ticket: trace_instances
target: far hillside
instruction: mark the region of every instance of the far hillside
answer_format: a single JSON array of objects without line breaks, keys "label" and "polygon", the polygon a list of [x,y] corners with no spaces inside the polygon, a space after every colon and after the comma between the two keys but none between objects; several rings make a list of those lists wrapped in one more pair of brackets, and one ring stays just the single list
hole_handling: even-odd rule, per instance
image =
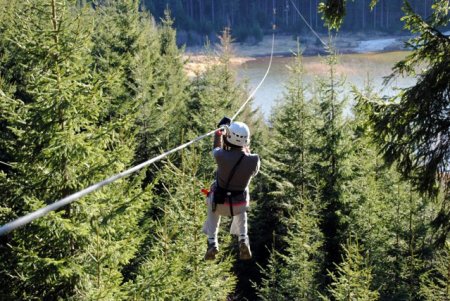
[{"label": "far hillside", "polygon": [[[203,45],[207,39],[213,42],[217,42],[217,36],[224,27],[230,27],[233,35],[237,42],[257,43],[262,40],[263,35],[271,31],[274,22],[278,32],[297,35],[310,32],[305,23],[301,18],[298,12],[300,12],[313,29],[321,33],[327,33],[328,29],[324,25],[322,18],[323,16],[319,9],[320,0],[248,0],[244,1],[230,0],[143,0],[142,5],[151,12],[157,21],[164,17],[164,10],[169,9],[174,21],[174,25],[177,30],[177,44],[182,45]],[[374,0],[358,0],[354,1],[344,1],[345,5],[343,8],[346,19],[339,32],[353,33],[370,36],[375,32],[396,35],[404,34],[402,18],[402,7],[404,0],[378,0],[378,4],[371,10],[370,4]],[[426,19],[430,16],[433,0],[408,0],[415,12]],[[272,13],[275,7],[276,15]]]}]

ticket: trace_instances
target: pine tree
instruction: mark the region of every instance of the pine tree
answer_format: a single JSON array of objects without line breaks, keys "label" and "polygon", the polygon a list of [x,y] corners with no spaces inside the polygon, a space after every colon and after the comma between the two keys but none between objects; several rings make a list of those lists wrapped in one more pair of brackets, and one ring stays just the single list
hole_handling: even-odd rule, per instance
[{"label": "pine tree", "polygon": [[323,241],[323,235],[320,229],[320,206],[318,200],[311,200],[307,198],[302,198],[296,201],[299,203],[291,213],[286,222],[288,229],[288,233],[286,237],[286,242],[288,246],[284,261],[286,262],[285,271],[282,281],[284,283],[286,299],[299,300],[313,300],[318,299],[318,293],[320,285],[320,279],[319,275],[323,262],[323,255],[322,251]]},{"label": "pine tree", "polygon": [[145,227],[151,237],[147,242],[147,251],[146,258],[139,267],[135,279],[127,284],[129,299],[162,300],[224,300],[234,287],[236,279],[230,272],[232,260],[228,253],[223,248],[219,254],[221,258],[215,263],[205,262],[203,256],[206,246],[205,237],[201,231],[202,224],[206,217],[206,209],[204,196],[199,193],[206,181],[198,178],[198,174],[201,160],[200,156],[193,152],[187,151],[182,157],[181,166],[178,168],[170,162],[161,171],[159,177],[165,191],[159,194],[152,210],[158,212],[158,216],[148,220]]},{"label": "pine tree", "polygon": [[[152,61],[151,73],[143,72],[143,81],[151,77],[153,82],[145,84],[145,103],[141,109],[141,115],[138,121],[140,133],[139,138],[138,161],[145,160],[154,155],[161,152],[161,149],[168,149],[180,144],[186,131],[190,124],[189,121],[190,116],[186,112],[186,103],[189,98],[189,81],[185,73],[184,66],[184,60],[182,56],[182,50],[178,49],[176,44],[175,31],[172,27],[173,23],[169,11],[165,11],[165,17],[156,32],[154,27],[149,40],[150,45],[146,49],[148,53],[147,57],[155,57]],[[153,38],[154,34],[157,38],[156,42]],[[144,21],[148,23],[151,21],[146,19]]]},{"label": "pine tree", "polygon": [[318,9],[323,15],[323,19],[325,20],[325,24],[328,28],[333,29],[339,29],[343,22],[343,19],[346,13],[346,0],[327,0],[320,3]]},{"label": "pine tree", "polygon": [[[362,247],[356,242],[349,241],[344,248],[345,256],[337,268],[336,273],[331,273],[332,283],[329,287],[329,290],[335,301],[365,300],[364,301],[378,300],[379,294],[371,289],[372,279],[372,273],[371,268],[366,258],[362,254]],[[323,300],[331,300],[326,297],[323,297]]]},{"label": "pine tree", "polygon": [[[12,159],[9,155],[13,150],[9,149],[8,141],[12,140],[13,135],[8,128],[6,121],[2,118],[0,121],[0,172],[10,170],[10,165],[8,162]],[[5,16],[10,16],[14,11],[15,7],[18,3],[1,0],[0,3],[0,16],[2,16],[0,19],[0,56],[5,56],[5,50],[3,46],[5,42],[5,37],[7,37],[8,23],[8,18]],[[6,82],[3,78],[4,77],[3,72],[0,75],[0,96],[4,97],[9,94],[12,93],[13,87]],[[3,107],[0,108],[2,113],[4,111]],[[0,106],[3,104],[0,102]]]},{"label": "pine tree", "polygon": [[444,250],[439,254],[434,262],[434,269],[427,273],[422,275],[421,280],[420,289],[420,293],[423,298],[428,301],[446,301],[450,300],[450,276],[449,272],[450,268],[450,243],[447,242]]},{"label": "pine tree", "polygon": [[[300,52],[297,52],[295,58],[289,68],[290,76],[282,102],[275,108],[270,121],[271,127],[267,142],[262,149],[262,154],[265,164],[257,181],[258,195],[258,202],[255,226],[259,230],[257,242],[263,244],[258,249],[263,249],[264,244],[271,242],[270,234],[275,231],[276,235],[286,235],[285,225],[281,222],[288,214],[289,210],[293,209],[294,200],[299,197],[306,197],[311,193],[311,189],[314,185],[314,179],[311,179],[311,166],[314,159],[311,155],[310,150],[314,120],[313,120],[311,104],[306,98],[306,88],[304,84],[304,72]],[[276,250],[281,251],[281,246],[275,246]]]},{"label": "pine tree", "polygon": [[[233,55],[233,51],[231,47],[232,37],[229,29],[225,28],[220,39],[221,43],[217,54],[218,58],[211,55],[207,57],[205,63],[207,67],[205,71],[197,75],[192,81],[190,88],[190,98],[187,102],[187,107],[186,116],[189,120],[189,128],[193,130],[187,136],[187,138],[192,138],[200,134],[206,133],[217,127],[218,122],[222,117],[227,116],[231,118],[246,99],[246,92],[240,84],[236,84],[236,72],[232,69],[230,60]],[[251,111],[251,100],[240,116],[237,117],[235,121],[241,121],[248,124],[252,134],[251,138],[252,144],[255,137],[252,133],[257,133],[254,119],[255,113]],[[201,164],[205,174],[212,175],[213,171],[211,164],[204,162]],[[197,145],[205,152],[209,152],[211,148],[211,141],[206,141]],[[205,158],[210,162],[209,158]]]},{"label": "pine tree", "polygon": [[191,99],[188,104],[189,112],[195,113],[192,119],[193,128],[198,132],[201,133],[215,127],[218,121],[225,115],[232,115],[238,108],[240,103],[244,101],[245,94],[242,88],[235,84],[236,76],[235,71],[231,68],[231,64],[230,60],[233,56],[232,41],[231,33],[229,28],[225,28],[220,39],[221,43],[217,52],[218,58],[211,53],[206,59],[205,63],[208,65],[205,71],[194,78],[191,91]]},{"label": "pine tree", "polygon": [[283,221],[288,229],[287,235],[284,238],[287,246],[284,255],[273,249],[270,256],[268,265],[262,272],[263,277],[261,284],[258,288],[258,295],[265,300],[314,300],[318,299],[318,292],[320,283],[318,275],[323,261],[321,249],[322,245],[322,236],[319,225],[319,208],[317,208],[317,202],[313,202],[306,199],[297,199],[298,204],[290,211],[290,216]]},{"label": "pine tree", "polygon": [[271,121],[273,134],[270,140],[275,144],[271,146],[273,150],[272,156],[280,165],[275,169],[274,173],[279,176],[290,182],[282,185],[272,193],[283,193],[288,199],[291,193],[294,196],[306,197],[310,196],[314,186],[314,179],[311,178],[311,166],[314,159],[311,153],[311,147],[313,144],[313,127],[315,123],[311,101],[306,98],[307,88],[306,90],[301,54],[299,49],[296,54],[293,62],[288,68],[290,74],[283,100],[274,111],[273,116]]},{"label": "pine tree", "polygon": [[286,296],[284,284],[281,280],[283,275],[286,271],[282,258],[280,253],[273,248],[272,248],[268,262],[265,268],[261,271],[262,277],[261,284],[256,286],[257,295],[260,299],[265,301],[274,300],[286,300]]},{"label": "pine tree", "polygon": [[[112,83],[122,87],[106,90],[110,93],[118,95],[117,99],[120,103],[135,99],[133,110],[140,110],[137,121],[139,144],[137,154],[137,161],[144,160],[159,152],[161,148],[167,148],[179,143],[178,132],[185,127],[182,116],[186,94],[187,78],[184,73],[181,53],[175,42],[175,31],[171,28],[172,22],[168,11],[161,26],[157,27],[155,23],[148,14],[139,12],[139,1],[129,0],[108,2],[97,8],[99,19],[94,39],[95,47],[92,52],[96,60],[92,67],[101,72],[105,78],[113,78]],[[176,119],[180,122],[175,124],[170,120]]]},{"label": "pine tree", "polygon": [[[433,231],[430,226],[431,218],[438,210],[438,206],[429,198],[425,197],[414,191],[410,181],[404,178],[392,167],[385,166],[382,158],[372,137],[372,128],[367,116],[360,106],[355,106],[353,113],[354,119],[350,121],[353,129],[352,143],[353,147],[349,156],[349,167],[353,175],[346,185],[343,196],[350,208],[348,218],[348,232],[357,234],[359,239],[370,253],[374,287],[379,287],[380,298],[384,300],[418,300],[417,289],[420,275],[427,269],[427,263],[432,255],[434,247],[432,243]],[[378,98],[369,85],[363,92],[356,92],[357,99],[363,96],[372,99]]]},{"label": "pine tree", "polygon": [[[289,68],[290,76],[282,102],[277,106],[272,115],[271,122],[272,127],[266,150],[268,158],[263,175],[259,181],[266,183],[261,188],[256,224],[255,228],[259,230],[257,237],[258,250],[269,242],[269,233],[275,232],[277,239],[284,240],[275,245],[269,260],[269,264],[263,271],[263,279],[259,288],[259,294],[264,295],[268,300],[274,293],[282,297],[278,299],[308,300],[314,297],[317,286],[317,273],[321,264],[320,259],[321,234],[319,229],[317,216],[318,208],[308,199],[315,196],[315,180],[312,176],[312,164],[315,160],[311,151],[314,144],[313,138],[315,121],[313,114],[313,105],[310,100],[306,99],[306,88],[304,84],[304,73],[301,54],[298,50]],[[269,286],[272,282],[278,284],[271,290]],[[277,269],[272,271],[276,265]],[[261,257],[261,264],[264,264]]]},{"label": "pine tree", "polygon": [[[16,5],[13,14],[6,15],[3,23],[5,36],[2,40],[1,74],[5,82],[13,87],[1,95],[2,110],[1,119],[8,127],[15,138],[5,142],[15,151],[9,154],[14,168],[3,177],[1,185],[7,191],[4,203],[10,211],[0,219],[9,220],[32,211],[122,170],[132,162],[134,154],[133,121],[121,114],[112,116],[111,111],[126,113],[131,103],[116,102],[107,91],[107,85],[99,75],[91,71],[92,33],[92,15],[88,8],[77,10],[72,2],[33,0]],[[3,280],[9,284],[1,286],[2,294],[8,299],[112,299],[121,298],[122,267],[132,258],[141,239],[136,226],[142,215],[142,206],[147,197],[140,187],[140,177],[136,176],[101,190],[11,233],[8,238],[8,245],[1,250],[1,270],[7,273]]]},{"label": "pine tree", "polygon": [[[450,131],[448,121],[450,64],[448,53],[450,49],[450,38],[442,33],[439,28],[449,24],[449,2],[444,0],[438,0],[433,5],[433,12],[428,20],[423,19],[412,10],[407,1],[404,6],[405,16],[405,28],[415,35],[408,43],[414,49],[406,58],[396,64],[391,78],[407,74],[417,77],[417,83],[413,86],[403,89],[395,96],[386,101],[364,101],[373,128],[373,134],[379,145],[386,161],[390,164],[395,164],[403,176],[411,178],[417,188],[422,192],[435,196],[438,192],[438,181],[443,180],[441,184],[448,188],[448,163],[450,156],[450,150],[448,142]],[[435,224],[438,232],[437,242],[442,245],[446,241],[450,228],[449,196],[446,196],[441,212],[436,216]]]},{"label": "pine tree", "polygon": [[346,103],[346,95],[342,93],[344,80],[336,74],[337,56],[331,50],[325,61],[329,68],[328,78],[318,80],[316,91],[314,97],[318,106],[315,113],[320,120],[315,126],[315,137],[316,142],[312,147],[312,152],[316,159],[312,169],[318,183],[320,198],[323,205],[321,228],[324,234],[325,269],[332,271],[335,264],[339,262],[341,251],[340,246],[345,238],[347,226],[346,219],[349,209],[342,195],[345,182],[349,176],[346,164],[349,147],[349,129],[343,117],[343,110]]}]

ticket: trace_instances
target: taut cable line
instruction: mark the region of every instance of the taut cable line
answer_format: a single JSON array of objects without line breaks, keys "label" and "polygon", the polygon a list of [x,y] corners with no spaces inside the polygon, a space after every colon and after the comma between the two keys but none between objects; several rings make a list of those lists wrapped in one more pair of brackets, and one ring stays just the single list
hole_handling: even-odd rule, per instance
[{"label": "taut cable line", "polygon": [[293,1],[294,0],[290,0],[294,8],[297,12],[301,18],[307,26],[320,41],[324,46],[327,46],[327,43],[324,42],[318,34],[309,23],[306,19],[301,13]]},{"label": "taut cable line", "polygon": [[39,209],[6,224],[0,227],[0,236],[8,233],[15,229],[25,225],[38,218],[69,204],[82,197],[101,188],[102,187],[116,181],[158,161],[169,155],[187,147],[188,146],[215,133],[215,129],[190,141],[177,147],[163,153],[157,156],[131,168],[120,173],[114,175],[100,182],[94,184],[82,190],[61,199],[45,207]]},{"label": "taut cable line", "polygon": [[13,167],[11,164],[1,161],[0,160],[0,164],[7,165],[5,166]]},{"label": "taut cable line", "polygon": [[272,45],[270,58],[269,65],[267,69],[265,74],[260,82],[247,99],[233,116],[231,119],[232,122],[241,112],[247,104],[253,97],[264,81],[269,73],[272,63],[273,58],[275,33],[273,31],[272,38]]},{"label": "taut cable line", "polygon": [[[100,182],[94,184],[84,189],[63,198],[47,206],[31,212],[24,216],[18,218],[0,227],[0,236],[4,235],[14,230],[27,224],[40,217],[47,215],[49,212],[54,211],[75,201],[82,197],[99,189],[102,187],[114,182],[146,167],[166,157],[171,154],[181,150],[207,137],[211,136],[215,133],[216,129],[215,129],[207,133],[199,136],[190,141],[180,145],[157,156],[135,166],[120,173],[114,175]],[[269,66],[263,78],[247,99],[235,114],[232,119],[233,120],[243,109],[263,83],[267,76],[271,67],[274,47],[274,40],[275,32],[273,32],[272,41],[272,46]]]},{"label": "taut cable line", "polygon": [[252,92],[247,99],[233,116],[230,121],[232,121],[237,117],[247,104],[253,97],[264,81],[269,73],[272,63],[273,59],[274,47],[275,36],[276,24],[275,16],[276,18],[276,11],[274,1],[273,3],[273,7],[272,26],[272,40],[271,53],[268,67],[262,79],[257,86]]}]

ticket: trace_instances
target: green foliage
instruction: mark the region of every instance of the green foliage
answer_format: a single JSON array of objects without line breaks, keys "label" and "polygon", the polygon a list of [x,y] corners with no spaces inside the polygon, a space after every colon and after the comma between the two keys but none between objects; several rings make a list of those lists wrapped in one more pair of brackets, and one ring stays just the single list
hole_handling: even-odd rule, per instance
[{"label": "green foliage", "polygon": [[188,127],[188,116],[186,116],[186,106],[185,101],[187,97],[189,82],[183,68],[184,61],[181,50],[176,47],[175,40],[175,32],[171,27],[172,21],[167,12],[161,27],[149,26],[150,22],[148,17],[142,19],[139,26],[143,28],[144,44],[144,52],[138,57],[137,68],[137,73],[141,96],[144,102],[140,108],[140,114],[137,120],[138,132],[138,148],[136,154],[136,161],[144,161],[161,152],[162,149],[167,150],[179,144],[182,134]]},{"label": "green foliage", "polygon": [[314,136],[315,142],[312,148],[312,152],[316,158],[312,167],[312,171],[317,180],[317,189],[323,206],[321,227],[324,235],[325,264],[324,268],[333,271],[335,263],[340,262],[341,242],[345,239],[346,231],[348,226],[346,217],[349,213],[348,205],[343,197],[343,192],[350,175],[347,164],[350,147],[350,129],[343,116],[343,111],[346,101],[346,96],[342,93],[345,82],[343,78],[336,74],[337,56],[331,51],[325,61],[329,68],[328,78],[317,78],[317,86],[314,97],[318,107],[314,113],[318,121],[314,128]]},{"label": "green foliage", "polygon": [[306,89],[303,84],[303,69],[300,52],[289,66],[290,74],[289,81],[286,86],[287,90],[281,103],[275,108],[270,121],[272,127],[260,152],[263,167],[255,180],[256,184],[257,202],[252,223],[252,229],[259,229],[252,234],[255,248],[261,251],[256,261],[264,268],[269,255],[267,249],[272,243],[272,232],[277,236],[273,248],[282,254],[286,246],[283,238],[287,233],[287,225],[282,221],[289,216],[289,210],[294,210],[294,199],[308,194],[307,189],[312,185],[309,172],[313,160],[309,152],[309,144],[312,138],[311,108],[305,97]]},{"label": "green foliage", "polygon": [[312,172],[312,164],[317,160],[312,151],[315,144],[314,139],[314,131],[317,120],[313,113],[314,106],[305,96],[307,90],[303,80],[304,71],[299,50],[289,67],[290,74],[283,100],[275,109],[272,115],[271,122],[272,127],[265,152],[269,152],[264,166],[267,171],[263,171],[260,181],[265,182],[264,191],[265,195],[260,197],[257,208],[259,221],[257,228],[262,230],[258,237],[258,243],[267,246],[270,240],[268,233],[276,233],[276,239],[284,240],[273,245],[269,261],[266,267],[262,269],[263,280],[258,287],[258,295],[265,300],[309,300],[316,295],[317,283],[317,274],[320,269],[322,237],[319,227],[319,202],[311,202],[308,198],[316,195],[316,185],[314,176]]},{"label": "green foliage", "polygon": [[[175,35],[170,18],[167,14],[162,26],[156,27],[147,14],[139,12],[138,1],[104,2],[95,9],[51,1],[36,0],[2,5],[0,49],[1,153],[0,186],[2,190],[0,217],[2,223],[34,210],[118,172],[133,164],[159,152],[161,148],[179,143],[178,135],[192,124],[187,122],[194,110],[185,111],[188,80],[183,69],[184,62],[175,43]],[[196,159],[197,166],[183,166],[183,171],[172,165],[160,172],[152,172],[151,177],[143,173],[115,183],[27,226],[10,234],[0,248],[1,285],[0,292],[1,299],[101,299],[116,300],[133,298],[178,299],[224,300],[234,288],[236,279],[230,272],[232,261],[225,252],[217,266],[203,262],[205,240],[200,237],[200,225],[205,217],[205,210],[197,206],[200,200],[200,182],[194,186],[196,172],[211,168],[211,157],[202,164]],[[203,87],[206,94],[215,89],[218,102],[224,97],[228,105],[210,121],[208,131],[224,113],[236,109],[246,92],[237,86],[230,68],[228,52],[224,52],[220,66],[214,67]],[[248,109],[243,114],[250,124],[255,113]],[[170,266],[169,273],[160,268]],[[192,169],[193,173],[186,173],[184,169]],[[192,202],[186,202],[186,197],[191,197]],[[153,293],[156,286],[160,294]]]},{"label": "green foliage", "polygon": [[[327,56],[329,76],[315,82],[316,91],[309,91],[304,83],[304,73],[299,50],[289,67],[290,75],[282,102],[275,108],[270,120],[270,131],[266,132],[258,111],[247,107],[238,119],[247,122],[252,130],[252,148],[262,156],[262,170],[252,188],[256,209],[251,213],[250,232],[255,261],[236,264],[230,237],[223,232],[221,253],[215,263],[203,262],[206,240],[200,231],[206,212],[200,189],[209,186],[213,176],[213,160],[209,155],[202,156],[191,150],[173,156],[149,170],[110,185],[1,238],[0,253],[0,300],[89,300],[94,299],[117,300],[224,300],[246,289],[247,282],[254,281],[257,295],[264,300],[317,300],[321,294],[336,300],[441,300],[448,295],[448,247],[442,251],[434,241],[444,243],[449,229],[447,164],[448,160],[448,64],[449,40],[437,28],[448,24],[448,1],[434,2],[432,17],[424,22],[406,3],[404,20],[408,29],[419,35],[409,41],[414,48],[410,56],[395,66],[394,75],[419,74],[417,85],[404,90],[387,104],[369,89],[357,95],[359,102],[352,116],[343,116],[346,96],[336,70],[336,55]],[[206,71],[189,80],[183,71],[182,50],[177,48],[174,21],[167,12],[158,27],[150,15],[141,11],[136,0],[103,1],[94,8],[79,1],[58,2],[53,0],[12,1],[0,0],[0,223],[4,223],[79,190],[195,136],[213,129],[219,119],[236,111],[247,96],[246,88],[238,83],[230,62],[232,55],[230,30],[226,29],[221,37],[220,58],[208,58]],[[338,26],[345,11],[345,1],[330,2],[322,10],[330,15],[333,26]],[[256,11],[249,18],[259,20],[258,26],[248,26],[254,35],[261,35],[265,17]],[[373,137],[392,167],[384,167]],[[202,29],[209,32],[216,23],[201,19]],[[208,141],[201,145],[198,152],[208,154],[212,145]],[[248,4],[232,0],[231,13]],[[172,0],[179,13],[183,7],[182,1]],[[437,202],[419,192],[432,192]],[[329,280],[324,278],[326,268],[331,271]],[[354,233],[359,240],[348,240]]]},{"label": "green foliage", "polygon": [[[386,140],[382,145],[385,159],[390,163],[397,161],[402,174],[410,176],[412,173],[421,191],[433,192],[439,172],[443,171],[448,160],[448,147],[445,142],[448,129],[445,122],[445,117],[439,112],[445,112],[448,102],[448,92],[449,63],[447,54],[450,48],[450,39],[442,35],[435,27],[448,22],[448,17],[437,14],[430,22],[426,22],[413,12],[407,3],[405,7],[405,18],[406,28],[419,35],[408,42],[415,50],[403,60],[396,64],[391,78],[397,75],[405,74],[415,75],[419,67],[423,70],[418,75],[418,82],[415,86],[405,89],[398,95],[385,104],[381,103],[372,105],[373,112],[379,112],[378,117],[371,117],[378,141]],[[424,63],[428,68],[423,68]]]},{"label": "green foliage", "polygon": [[207,69],[193,79],[190,90],[191,95],[187,105],[188,111],[194,113],[191,117],[190,125],[195,134],[204,133],[216,127],[217,123],[222,117],[235,111],[239,108],[239,104],[244,101],[245,94],[242,88],[235,86],[236,73],[231,69],[230,60],[233,55],[231,45],[232,40],[229,29],[225,28],[222,35],[218,61],[212,56],[207,57],[206,65]]},{"label": "green foliage", "polygon": [[344,17],[346,13],[346,0],[328,0],[325,2],[320,2],[319,5],[318,10],[323,14],[323,18],[325,22],[325,25],[332,29],[339,29],[343,22]]},{"label": "green foliage", "polygon": [[[396,64],[391,78],[404,74],[417,75],[418,81],[414,86],[404,89],[397,95],[386,101],[377,99],[361,99],[360,102],[367,112],[373,135],[380,146],[385,160],[389,164],[395,164],[404,177],[410,177],[419,191],[435,195],[439,194],[438,181],[443,177],[442,184],[448,188],[448,181],[445,176],[447,172],[450,155],[450,149],[448,143],[450,130],[447,120],[449,101],[448,93],[449,89],[450,65],[448,54],[450,50],[450,39],[441,33],[437,28],[449,23],[448,6],[448,1],[437,1],[433,6],[434,11],[430,19],[426,21],[412,11],[411,7],[406,2],[404,7],[406,28],[418,35],[408,41],[414,50],[403,60]],[[436,220],[436,225],[440,233],[437,239],[441,246],[445,241],[450,228],[450,213],[445,202]]]},{"label": "green foliage", "polygon": [[285,270],[280,254],[274,249],[272,249],[268,262],[265,268],[261,268],[263,278],[260,285],[257,288],[257,294],[260,299],[265,301],[274,300],[285,300],[285,288],[279,279],[284,276]]},{"label": "green foliage", "polygon": [[291,215],[283,221],[288,230],[285,240],[287,246],[284,255],[273,249],[267,267],[262,271],[263,279],[258,289],[258,295],[264,300],[314,300],[318,298],[319,280],[319,273],[323,258],[321,250],[323,238],[319,226],[319,210],[317,203],[309,201],[308,199],[297,199],[298,204],[291,211]]},{"label": "green foliage", "polygon": [[[192,81],[190,87],[190,96],[186,104],[187,113],[189,117],[189,127],[190,131],[186,137],[190,139],[200,134],[206,133],[212,129],[216,128],[218,122],[224,116],[232,117],[231,114],[234,114],[247,98],[247,94],[243,86],[236,83],[236,74],[231,65],[230,59],[233,57],[232,40],[229,28],[225,28],[221,37],[220,36],[221,43],[218,49],[218,57],[208,56],[205,61],[206,69],[203,73],[197,75]],[[239,116],[234,120],[245,122],[250,128],[252,145],[258,141],[259,134],[256,127],[262,122],[257,120],[258,115],[258,111],[252,111],[250,101]],[[201,165],[205,174],[212,174],[212,167],[209,160],[209,164],[204,161]],[[212,146],[211,142],[207,141],[199,144],[203,151],[209,152]]]},{"label": "green foliage", "polygon": [[129,299],[146,300],[224,300],[234,287],[236,279],[230,272],[232,261],[228,254],[222,250],[219,261],[214,263],[204,261],[203,256],[206,246],[206,238],[201,232],[202,224],[206,218],[206,209],[204,196],[200,194],[200,189],[204,187],[204,181],[199,180],[198,175],[201,159],[194,153],[188,152],[184,154],[180,169],[169,162],[161,172],[160,180],[165,192],[160,193],[153,209],[161,212],[160,217],[154,217],[148,220],[146,228],[148,235],[145,259],[140,266],[134,280],[127,283]]},{"label": "green foliage", "polygon": [[302,63],[301,54],[298,52],[292,65],[288,67],[291,75],[286,87],[287,90],[284,96],[284,102],[275,109],[271,122],[273,126],[273,134],[271,138],[275,150],[272,157],[283,165],[277,168],[280,172],[279,176],[289,180],[291,183],[280,187],[271,193],[276,193],[283,190],[288,196],[293,187],[300,188],[300,196],[307,196],[309,191],[314,185],[311,173],[311,166],[314,158],[310,151],[313,144],[313,129],[315,122],[313,114],[313,109],[310,101],[306,99],[307,88],[304,85],[304,73]]},{"label": "green foliage", "polygon": [[433,263],[434,268],[430,272],[426,273],[421,276],[420,293],[423,298],[428,301],[436,301],[440,300],[445,301],[450,300],[450,276],[449,272],[450,266],[450,243],[447,242],[444,250],[438,255],[436,259]]},{"label": "green foliage", "polygon": [[270,121],[271,125],[271,130],[262,154],[265,159],[264,164],[264,169],[257,181],[261,185],[258,209],[262,216],[258,216],[263,225],[257,226],[265,230],[267,242],[271,241],[269,236],[274,230],[277,235],[283,235],[287,232],[284,226],[280,221],[288,215],[288,211],[292,208],[293,200],[298,197],[306,197],[310,192],[310,188],[314,186],[314,180],[311,173],[312,162],[315,160],[310,151],[313,137],[314,120],[312,114],[311,103],[305,98],[306,90],[303,81],[303,66],[299,51],[289,66],[290,76],[282,102],[275,108]]},{"label": "green foliage", "polygon": [[[414,191],[410,181],[404,179],[395,169],[386,167],[376,145],[371,137],[373,128],[368,125],[368,117],[360,106],[356,106],[354,112],[354,118],[351,122],[354,133],[352,139],[354,146],[349,157],[350,168],[353,175],[344,192],[344,196],[350,208],[349,223],[349,233],[355,233],[359,239],[370,253],[373,270],[373,285],[378,288],[381,300],[415,300],[419,298],[416,288],[419,284],[420,275],[427,269],[427,263],[435,248],[432,243],[435,232],[430,226],[434,215],[439,211],[439,206],[430,199]],[[357,97],[364,97],[375,100],[376,96],[369,84],[364,91],[356,93]]]},{"label": "green foliage", "polygon": [[318,298],[318,292],[320,284],[319,277],[320,270],[323,263],[323,255],[322,251],[323,241],[323,235],[320,229],[320,213],[321,209],[318,200],[311,200],[306,198],[297,200],[298,204],[289,217],[285,222],[288,228],[288,234],[286,235],[287,251],[286,255],[283,255],[284,261],[286,262],[284,276],[281,281],[284,283],[286,299],[299,300],[314,300]]},{"label": "green foliage", "polygon": [[[1,175],[2,199],[1,221],[8,221],[121,171],[133,162],[135,146],[135,122],[137,110],[142,100],[134,91],[136,62],[140,49],[135,47],[140,37],[136,32],[137,7],[133,1],[116,3],[115,9],[135,8],[134,14],[122,15],[119,24],[95,14],[90,8],[76,9],[71,3],[35,0],[6,7],[2,18],[1,61],[1,125],[8,130],[8,135],[2,135],[2,148],[12,168]],[[143,237],[137,228],[150,194],[141,190],[141,176],[137,175],[86,197],[60,211],[54,212],[7,236],[8,245],[1,248],[1,294],[6,299],[119,299],[123,297],[121,269],[133,258]],[[109,24],[108,32],[101,22],[96,32],[91,25],[100,20]],[[116,34],[126,27],[129,34]]]},{"label": "green foliage", "polygon": [[[331,276],[333,281],[329,288],[329,291],[333,297],[333,300],[339,301],[362,300],[367,301],[378,300],[379,294],[371,289],[372,277],[372,270],[366,257],[362,255],[363,249],[357,242],[349,241],[344,248],[345,254],[342,262],[337,268],[337,272],[331,274]],[[329,300],[328,298],[324,297],[323,300]]]}]

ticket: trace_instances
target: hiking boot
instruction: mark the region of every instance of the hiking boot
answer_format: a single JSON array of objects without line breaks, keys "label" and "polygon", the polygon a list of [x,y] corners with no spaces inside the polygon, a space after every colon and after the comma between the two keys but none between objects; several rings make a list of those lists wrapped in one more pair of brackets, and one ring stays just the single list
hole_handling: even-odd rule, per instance
[{"label": "hiking boot", "polygon": [[208,245],[207,250],[204,257],[205,260],[214,260],[218,251],[218,247],[213,243],[209,243],[208,241]]},{"label": "hiking boot", "polygon": [[250,245],[249,244],[248,239],[241,239],[239,243],[239,258],[242,260],[249,260],[252,258],[252,254],[250,249]]}]

